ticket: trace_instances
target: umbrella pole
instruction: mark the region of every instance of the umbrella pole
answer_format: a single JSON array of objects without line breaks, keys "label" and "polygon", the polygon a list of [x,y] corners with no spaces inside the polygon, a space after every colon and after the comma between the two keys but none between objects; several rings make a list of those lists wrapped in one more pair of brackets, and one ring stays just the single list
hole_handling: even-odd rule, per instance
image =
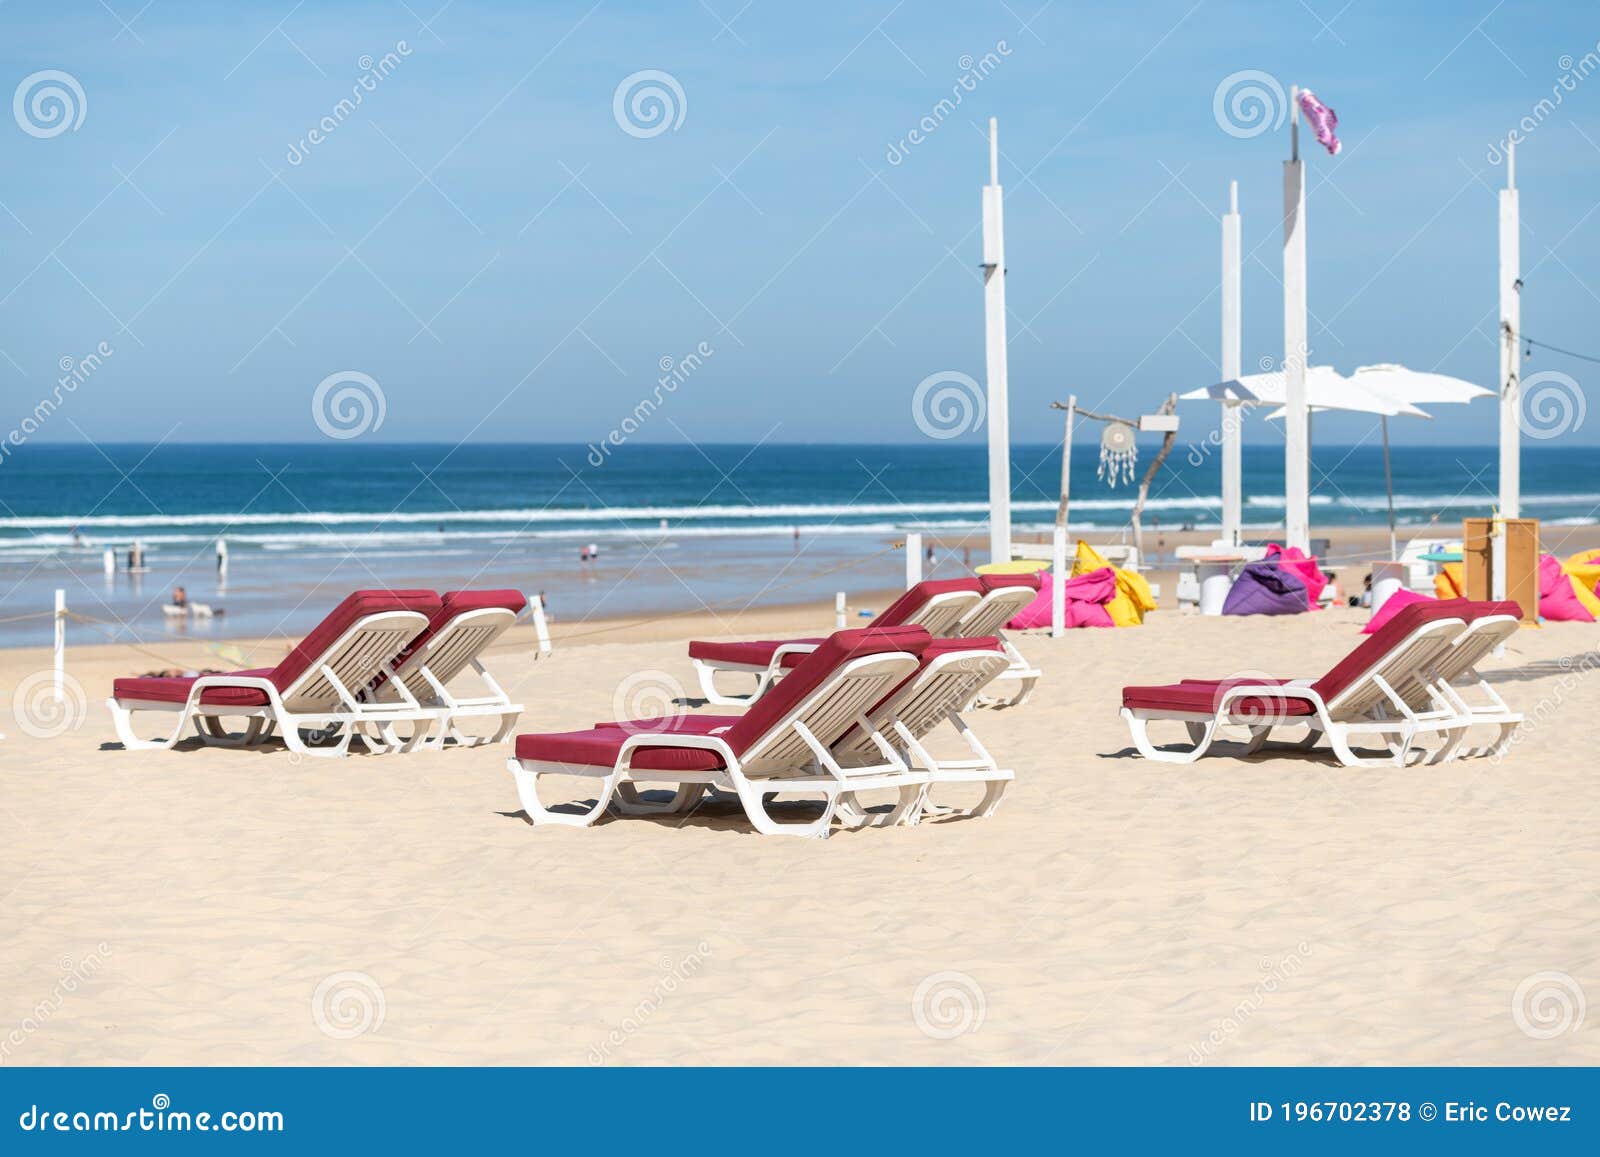
[{"label": "umbrella pole", "polygon": [[1386,414],[1381,419],[1385,477],[1388,513],[1390,560],[1395,560],[1397,556],[1396,524],[1392,480],[1390,450]]}]

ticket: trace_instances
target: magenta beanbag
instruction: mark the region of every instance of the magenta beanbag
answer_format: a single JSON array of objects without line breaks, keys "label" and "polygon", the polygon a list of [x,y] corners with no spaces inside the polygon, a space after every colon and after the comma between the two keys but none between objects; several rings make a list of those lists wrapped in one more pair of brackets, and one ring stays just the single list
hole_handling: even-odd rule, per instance
[{"label": "magenta beanbag", "polygon": [[1573,587],[1573,581],[1563,568],[1559,560],[1554,555],[1544,554],[1540,560],[1540,584],[1539,613],[1542,618],[1553,621],[1595,622],[1594,616],[1579,598]]},{"label": "magenta beanbag", "polygon": [[1306,587],[1309,609],[1320,610],[1319,599],[1327,581],[1315,556],[1307,555],[1297,547],[1291,547],[1286,550],[1277,544],[1272,544],[1267,548],[1266,559],[1275,559],[1280,567],[1296,575]]},{"label": "magenta beanbag", "polygon": [[[1115,626],[1105,605],[1116,596],[1115,571],[1108,567],[1069,579],[1064,585],[1064,621],[1066,628]],[[1039,595],[1006,624],[1011,629],[1045,628],[1051,625],[1053,578],[1046,574],[1042,579]]]},{"label": "magenta beanbag", "polygon": [[1372,616],[1362,630],[1363,634],[1373,634],[1404,608],[1413,604],[1439,601],[1432,596],[1404,589],[1400,589],[1390,596]]}]

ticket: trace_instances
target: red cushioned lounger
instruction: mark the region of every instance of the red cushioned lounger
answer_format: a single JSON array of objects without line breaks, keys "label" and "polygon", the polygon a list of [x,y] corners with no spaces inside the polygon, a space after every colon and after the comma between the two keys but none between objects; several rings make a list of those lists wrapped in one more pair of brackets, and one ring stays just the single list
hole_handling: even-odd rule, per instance
[{"label": "red cushioned lounger", "polygon": [[[1438,674],[1467,628],[1467,608],[1453,603],[1418,603],[1405,608],[1319,679],[1291,681],[1247,674],[1220,680],[1189,680],[1166,686],[1124,687],[1122,712],[1139,752],[1150,759],[1189,763],[1207,751],[1219,726],[1234,725],[1249,729],[1248,752],[1258,751],[1276,726],[1305,725],[1311,730],[1305,746],[1325,734],[1340,762],[1348,766],[1405,765],[1418,750],[1412,745],[1419,733],[1443,733],[1447,749],[1459,742],[1464,717],[1438,690]],[[1165,720],[1185,723],[1192,746],[1185,750],[1156,749],[1147,736],[1148,723]],[[1373,737],[1390,749],[1389,758],[1361,758],[1351,748],[1352,738]]]},{"label": "red cushioned lounger", "polygon": [[1040,671],[1029,664],[1003,633],[1003,628],[1036,598],[1042,583],[1042,575],[1028,574],[979,576],[985,593],[978,605],[961,620],[953,634],[962,637],[997,637],[1009,661],[1007,667],[993,683],[996,688],[1003,689],[1004,693],[979,697],[978,703],[984,706],[1007,707],[1020,706],[1030,697],[1041,675]]},{"label": "red cushioned lounger", "polygon": [[[907,818],[919,807],[928,774],[911,769],[868,718],[868,712],[914,672],[931,637],[920,626],[838,631],[796,665],[793,671],[724,730],[700,735],[686,716],[605,724],[579,732],[519,735],[509,767],[524,809],[535,824],[590,825],[611,807],[628,814],[668,813],[694,806],[709,787],[735,793],[758,832],[826,838],[842,794],[887,788],[899,791],[899,801],[891,822]],[[600,781],[595,801],[577,811],[555,811],[539,798],[539,779],[547,775],[589,777]],[[768,812],[764,796],[781,791],[823,795],[823,815],[804,823],[779,822]],[[849,767],[829,749],[855,727],[870,735],[877,759]],[[665,805],[646,802],[636,791],[643,784],[668,784],[677,790]]]},{"label": "red cushioned lounger", "polygon": [[[876,733],[887,739],[913,769],[928,773],[922,804],[903,819],[914,824],[921,815],[986,817],[993,814],[1015,773],[1000,767],[964,720],[960,712],[1006,671],[1009,661],[998,637],[964,639],[933,639],[922,651],[917,669],[866,713]],[[853,726],[829,748],[833,758],[846,767],[866,766],[882,759],[873,733]],[[940,783],[983,783],[986,793],[976,805],[962,811],[933,803],[927,794]],[[724,732],[742,718],[736,715],[684,715],[671,721],[674,731],[706,735]],[[967,745],[971,759],[935,757],[923,741],[947,723]],[[892,814],[868,815],[853,794],[841,797],[838,815],[850,824],[887,823]],[[628,724],[604,721],[595,728],[626,728]]]},{"label": "red cushioned lounger", "polygon": [[[526,598],[516,590],[447,591],[423,632],[409,643],[396,664],[394,677],[436,721],[430,745],[441,748],[447,738],[462,746],[502,742],[508,737],[524,707],[514,703],[482,663],[483,652],[512,624],[526,605]],[[467,697],[451,690],[449,684],[470,666],[488,693]],[[488,736],[468,735],[457,724],[472,717],[497,719],[495,732]],[[374,697],[381,702],[401,698],[392,681],[384,680],[375,690]]]},{"label": "red cushioned lounger", "polygon": [[[741,707],[760,697],[769,687],[821,644],[821,638],[735,642],[691,641],[688,650],[707,702]],[[934,638],[956,634],[956,626],[984,599],[985,590],[977,577],[946,580],[926,580],[911,587],[873,619],[873,627],[920,626]],[[732,671],[754,676],[755,686],[747,696],[721,690],[716,681],[717,673]]]},{"label": "red cushioned lounger", "polygon": [[[433,591],[363,590],[346,597],[277,667],[224,674],[182,678],[130,677],[115,680],[108,706],[125,748],[169,748],[178,741],[191,718],[205,743],[226,746],[251,746],[268,737],[275,727],[290,750],[308,756],[342,756],[357,735],[373,752],[408,750],[424,739],[431,716],[402,685],[392,703],[374,703],[363,697],[368,688],[391,672],[393,663],[441,607],[439,596]],[[145,741],[134,733],[133,716],[137,711],[179,716],[166,738]],[[343,731],[337,744],[313,747],[305,744],[299,731],[323,730],[338,725]],[[220,725],[225,716],[248,719],[247,731],[231,736]],[[410,738],[401,738],[393,727],[402,721],[415,724]]]}]

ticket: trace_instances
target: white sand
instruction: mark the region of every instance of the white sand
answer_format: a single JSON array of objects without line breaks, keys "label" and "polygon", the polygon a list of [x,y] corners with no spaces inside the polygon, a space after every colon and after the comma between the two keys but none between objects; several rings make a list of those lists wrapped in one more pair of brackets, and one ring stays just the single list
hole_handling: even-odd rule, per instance
[{"label": "white sand", "polygon": [[[1341,770],[1325,756],[1212,757],[1185,768],[1134,759],[1116,711],[1121,684],[1250,670],[1314,675],[1356,641],[1355,611],[1280,620],[1202,620],[1164,611],[1143,628],[1021,640],[1047,676],[1033,702],[1018,711],[975,713],[979,733],[1019,776],[996,818],[837,834],[827,842],[761,838],[726,807],[681,821],[614,820],[588,830],[532,829],[520,814],[501,748],[294,763],[283,749],[121,752],[102,704],[113,675],[150,669],[153,660],[116,647],[72,652],[89,711],[77,729],[43,742],[8,718],[0,759],[6,829],[0,845],[0,1055],[5,1063],[1161,1063],[1600,1063],[1600,1007],[1581,1026],[1541,1040],[1520,1028],[1513,995],[1529,977],[1524,1024],[1561,1013],[1558,995],[1600,1002],[1600,808],[1591,725],[1600,712],[1600,676],[1583,668],[1600,628],[1560,624],[1521,633],[1496,669],[1506,698],[1537,717],[1507,759],[1408,769]],[[682,641],[605,642],[532,663],[523,648],[496,653],[491,666],[528,705],[522,730],[572,728],[618,714],[613,700],[631,673],[654,670],[693,688]],[[0,686],[10,689],[47,664],[47,655],[0,654]],[[812,633],[827,624],[792,611],[793,628]]]}]

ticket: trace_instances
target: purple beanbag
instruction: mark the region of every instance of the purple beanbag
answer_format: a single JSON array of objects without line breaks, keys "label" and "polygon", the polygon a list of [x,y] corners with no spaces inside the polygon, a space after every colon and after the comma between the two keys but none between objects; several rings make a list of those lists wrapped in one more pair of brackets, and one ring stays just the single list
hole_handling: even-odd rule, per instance
[{"label": "purple beanbag", "polygon": [[1307,611],[1310,605],[1306,585],[1298,576],[1276,563],[1256,562],[1244,565],[1229,592],[1223,608],[1224,615],[1246,615],[1257,614],[1272,615],[1295,614]]}]

